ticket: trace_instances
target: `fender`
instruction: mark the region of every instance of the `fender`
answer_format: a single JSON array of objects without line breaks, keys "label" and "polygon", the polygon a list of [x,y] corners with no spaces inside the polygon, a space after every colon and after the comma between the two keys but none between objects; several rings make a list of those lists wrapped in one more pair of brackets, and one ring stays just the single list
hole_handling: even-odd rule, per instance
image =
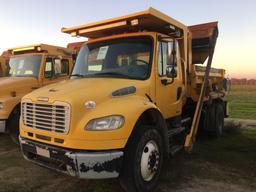
[{"label": "fender", "polygon": [[[73,115],[71,118],[70,128],[68,134],[59,134],[57,138],[62,139],[66,142],[61,144],[54,142],[54,145],[58,145],[62,147],[70,148],[74,149],[93,150],[108,150],[121,149],[125,148],[126,144],[138,122],[145,112],[147,112],[151,110],[156,112],[161,115],[159,110],[156,105],[151,102],[145,97],[133,95],[131,96],[114,97],[108,99],[101,103],[97,103],[95,108],[91,109],[87,109],[80,104],[82,107],[75,106],[77,107],[71,109]],[[90,120],[104,117],[111,115],[122,115],[125,119],[124,125],[120,128],[115,130],[103,131],[92,131],[86,130],[86,126]],[[27,134],[31,129],[24,127],[21,120],[22,129],[20,131],[20,135],[23,137],[27,137]],[[33,130],[33,134],[40,134],[44,135],[46,133],[42,130]],[[47,136],[54,138],[57,136],[53,133],[47,132]],[[51,141],[43,141],[49,144],[53,144],[53,140]],[[34,137],[33,139],[37,141],[41,141]],[[168,135],[163,133],[162,133],[164,135]]]},{"label": "fender", "polygon": [[[96,106],[96,108],[91,110],[84,114],[83,118],[80,119],[80,121],[74,121],[71,128],[72,132],[69,136],[73,139],[81,139],[81,134],[83,139],[87,140],[96,141],[100,140],[104,141],[111,140],[122,140],[121,144],[120,144],[119,148],[124,148],[128,139],[130,136],[136,124],[144,112],[150,109],[155,109],[153,110],[160,111],[157,107],[145,97],[137,96],[125,96],[111,99]],[[125,120],[124,126],[116,130],[104,131],[87,131],[85,128],[88,122],[93,119],[99,118],[110,115],[120,115],[124,116]]]},{"label": "fender", "polygon": [[21,97],[17,96],[18,97],[11,97],[1,98],[1,102],[5,103],[4,104],[4,108],[1,110],[0,111],[0,119],[9,119],[9,118],[13,111],[20,103]]}]

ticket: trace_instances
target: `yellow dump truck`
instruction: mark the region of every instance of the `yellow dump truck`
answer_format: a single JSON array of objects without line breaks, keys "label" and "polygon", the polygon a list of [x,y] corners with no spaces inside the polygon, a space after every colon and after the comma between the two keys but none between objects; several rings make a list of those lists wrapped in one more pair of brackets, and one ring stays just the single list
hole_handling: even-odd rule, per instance
[{"label": "yellow dump truck", "polygon": [[[122,187],[127,191],[150,191],[156,186],[164,161],[182,149],[191,151],[196,135],[198,127],[204,129],[217,136],[221,135],[227,105],[224,99],[225,94],[224,85],[224,70],[211,68],[215,44],[218,34],[217,22],[188,27],[174,19],[150,7],[145,11],[94,23],[62,29],[62,32],[77,36],[83,36],[89,39],[80,49],[70,80],[39,89],[23,97],[22,102],[20,128],[20,145],[25,158],[35,163],[76,177],[90,179],[113,178],[119,177]],[[206,67],[196,65],[207,61]]]},{"label": "yellow dump truck", "polygon": [[10,55],[9,66],[9,72],[8,77],[1,78],[0,83],[0,132],[9,133],[12,137],[18,141],[19,129],[20,106],[21,98],[32,91],[46,85],[60,81],[68,78],[73,65],[71,53],[72,53],[72,50],[60,47],[50,45],[42,44],[20,47],[19,47],[8,50]]}]

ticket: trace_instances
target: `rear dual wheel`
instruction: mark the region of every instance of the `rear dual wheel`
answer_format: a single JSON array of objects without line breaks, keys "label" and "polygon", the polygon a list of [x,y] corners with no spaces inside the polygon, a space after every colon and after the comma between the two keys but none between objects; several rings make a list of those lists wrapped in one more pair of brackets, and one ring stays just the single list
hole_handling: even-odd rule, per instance
[{"label": "rear dual wheel", "polygon": [[134,133],[132,137],[129,141],[127,146],[125,150],[125,155],[124,160],[123,169],[120,176],[120,181],[121,185],[126,191],[131,192],[144,192],[151,191],[155,188],[160,176],[161,169],[163,162],[163,140],[160,134],[155,128],[149,126],[147,127],[141,127],[139,131],[135,135]]},{"label": "rear dual wheel", "polygon": [[215,137],[219,137],[223,134],[224,124],[224,110],[223,105],[222,105],[219,103],[217,103],[215,107],[215,122],[214,135]]},{"label": "rear dual wheel", "polygon": [[216,138],[221,137],[222,133],[223,135],[224,123],[224,106],[222,102],[218,101],[214,101],[212,104],[204,108],[204,113],[201,114],[201,117],[199,126],[199,130],[204,131],[203,133],[205,133]]},{"label": "rear dual wheel", "polygon": [[217,138],[222,136],[224,127],[224,110],[223,105],[219,102],[214,102],[208,109],[208,119],[206,124],[207,128],[210,132],[213,137]]}]

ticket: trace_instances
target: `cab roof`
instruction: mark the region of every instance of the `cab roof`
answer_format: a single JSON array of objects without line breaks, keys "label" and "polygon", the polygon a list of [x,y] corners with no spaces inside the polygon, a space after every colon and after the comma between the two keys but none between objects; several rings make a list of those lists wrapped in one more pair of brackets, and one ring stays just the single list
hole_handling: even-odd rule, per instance
[{"label": "cab roof", "polygon": [[44,44],[35,44],[33,45],[23,46],[9,49],[8,52],[14,55],[28,53],[42,53],[42,52],[51,54],[56,55],[61,55],[59,54],[66,55],[70,55],[72,52],[73,51],[67,48],[56,46]]}]

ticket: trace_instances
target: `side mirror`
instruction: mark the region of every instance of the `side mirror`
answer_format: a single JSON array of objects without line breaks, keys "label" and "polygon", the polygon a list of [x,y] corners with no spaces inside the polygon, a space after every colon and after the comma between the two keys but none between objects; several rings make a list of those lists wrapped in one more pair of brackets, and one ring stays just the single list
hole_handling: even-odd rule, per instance
[{"label": "side mirror", "polygon": [[61,72],[61,59],[57,58],[55,58],[54,61],[54,68],[55,76],[58,76],[56,77],[60,76]]},{"label": "side mirror", "polygon": [[167,65],[166,70],[166,75],[168,78],[172,78],[172,79],[176,77],[177,77],[177,71],[175,66],[173,65]]}]

